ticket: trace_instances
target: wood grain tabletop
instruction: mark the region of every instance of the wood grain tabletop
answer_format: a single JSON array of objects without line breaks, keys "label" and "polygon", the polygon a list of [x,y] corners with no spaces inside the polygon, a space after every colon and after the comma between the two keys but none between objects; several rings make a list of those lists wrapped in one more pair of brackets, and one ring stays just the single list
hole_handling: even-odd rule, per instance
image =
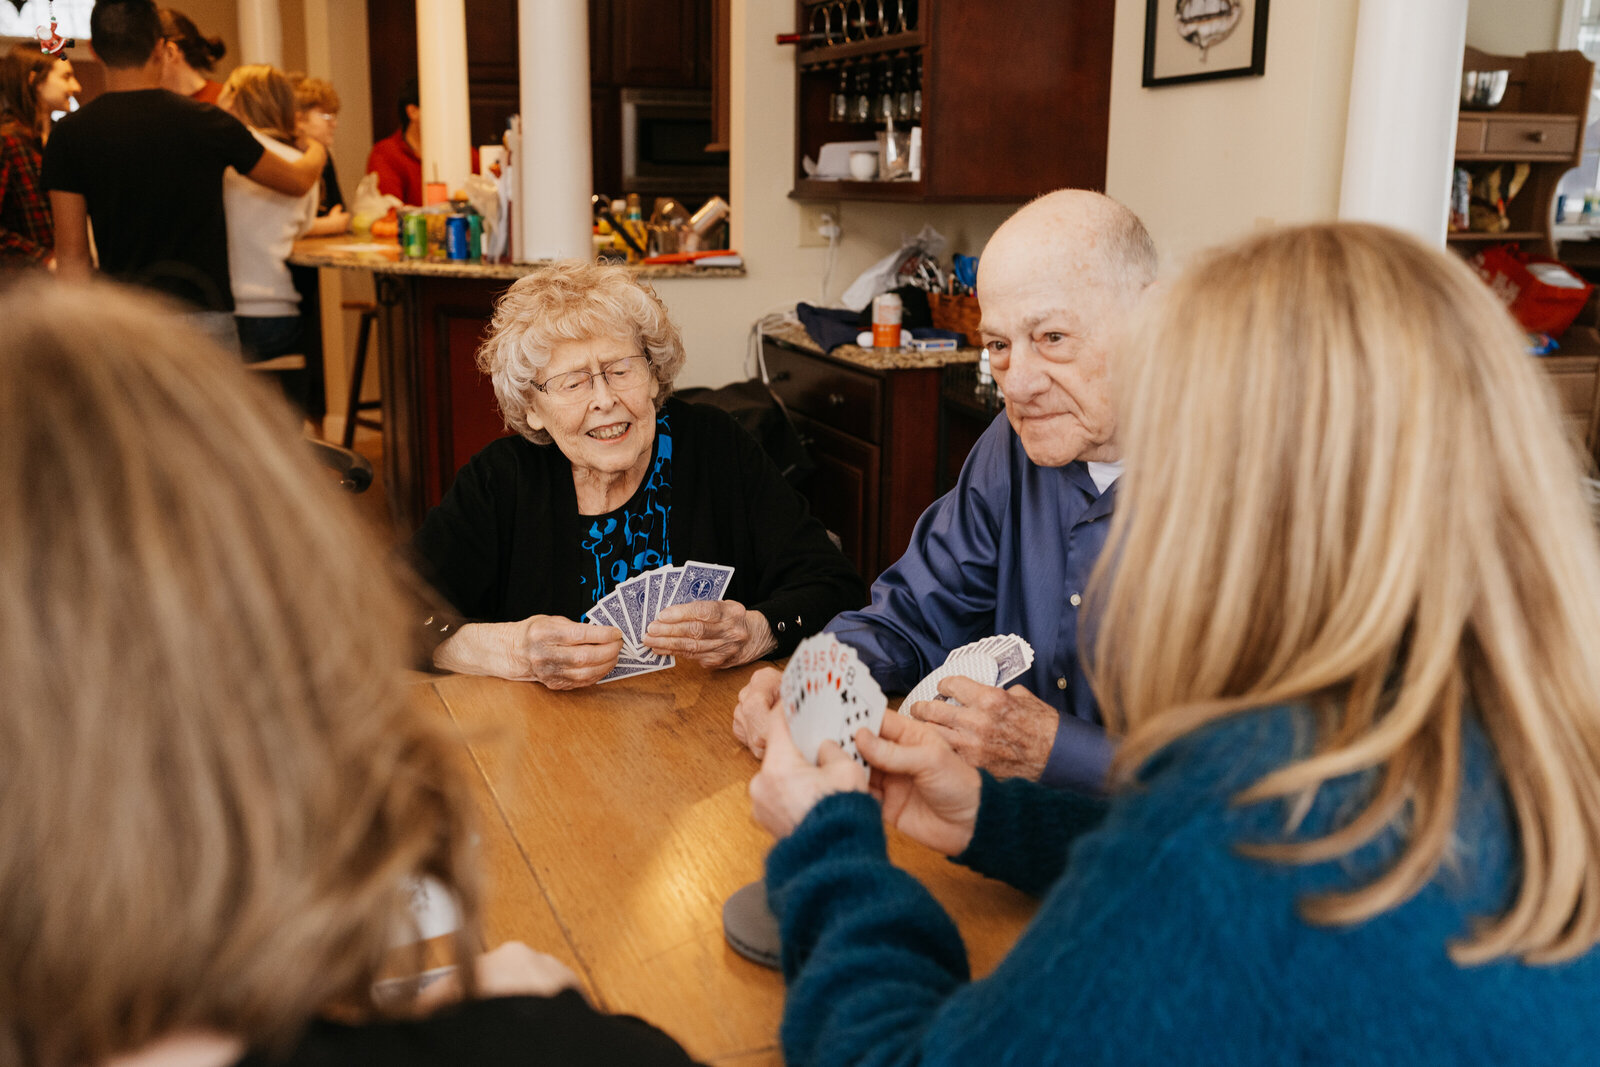
[{"label": "wood grain tabletop", "polygon": [[[721,928],[721,904],[737,888],[761,877],[771,838],[751,820],[747,786],[759,764],[731,735],[735,696],[756,667],[711,672],[683,660],[673,669],[576,691],[553,692],[538,684],[463,676],[438,677],[416,686],[416,699],[456,722],[472,759],[487,882],[484,924],[488,946],[516,938],[566,961],[577,972],[591,1001],[604,1010],[639,1015],[672,1034],[699,1060],[741,1067],[782,1063],[776,1037],[784,995],[782,975],[742,959],[725,944]],[[890,831],[890,858],[918,878],[949,911],[966,939],[974,976],[986,975],[1012,945],[1033,913],[1036,902]]]}]

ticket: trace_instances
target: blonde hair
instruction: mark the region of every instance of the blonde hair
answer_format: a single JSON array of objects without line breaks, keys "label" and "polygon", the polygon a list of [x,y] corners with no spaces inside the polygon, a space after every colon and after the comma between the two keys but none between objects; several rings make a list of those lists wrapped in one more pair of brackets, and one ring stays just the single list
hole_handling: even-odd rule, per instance
[{"label": "blonde hair", "polygon": [[465,918],[454,949],[465,960],[476,945],[479,896],[470,850],[469,799],[446,728],[410,703],[401,676],[410,655],[402,622],[415,610],[372,539],[297,439],[287,407],[175,315],[118,289],[19,284],[0,299],[0,417],[9,445],[0,451],[0,623],[6,707],[0,731],[0,1063],[58,1067],[97,1062],[180,1029],[207,1028],[239,1036],[255,1049],[278,1047],[331,1003],[362,1005],[396,934],[414,926],[408,907],[408,879],[432,875],[455,897]]},{"label": "blonde hair", "polygon": [[1109,728],[1127,733],[1115,772],[1125,782],[1153,752],[1191,731],[1246,709],[1297,701],[1320,713],[1312,754],[1268,774],[1237,797],[1242,804],[1282,796],[1303,808],[1324,782],[1365,769],[1376,772],[1374,796],[1351,822],[1312,842],[1258,846],[1254,854],[1303,864],[1345,855],[1389,828],[1403,829],[1405,848],[1382,876],[1353,890],[1304,900],[1306,918],[1325,925],[1361,922],[1405,902],[1432,879],[1452,837],[1461,787],[1463,718],[1476,713],[1496,754],[1515,814],[1521,864],[1514,903],[1450,949],[1461,964],[1515,955],[1534,963],[1571,959],[1600,941],[1600,655],[1600,551],[1581,488],[1580,468],[1548,388],[1506,311],[1462,262],[1396,232],[1369,225],[1315,225],[1259,236],[1206,257],[1174,284],[1128,346],[1119,438],[1128,461],[1115,520],[1085,609],[1097,617],[1094,677]]},{"label": "blonde hair", "polygon": [[340,112],[341,100],[333,85],[326,80],[307,76],[301,73],[287,75],[294,90],[295,106],[297,113],[317,109],[333,113]]},{"label": "blonde hair", "polygon": [[625,267],[575,261],[562,261],[518,279],[496,303],[489,334],[477,354],[478,368],[491,378],[506,428],[537,444],[549,444],[550,434],[530,427],[526,417],[539,371],[549,364],[555,345],[604,337],[626,338],[650,358],[659,389],[654,402],[658,410],[672,392],[672,384],[686,358],[680,334],[655,291]]},{"label": "blonde hair", "polygon": [[224,91],[233,95],[233,109],[251,126],[283,143],[292,145],[295,141],[296,106],[294,89],[284,73],[267,64],[253,64],[236,67],[224,84]]}]

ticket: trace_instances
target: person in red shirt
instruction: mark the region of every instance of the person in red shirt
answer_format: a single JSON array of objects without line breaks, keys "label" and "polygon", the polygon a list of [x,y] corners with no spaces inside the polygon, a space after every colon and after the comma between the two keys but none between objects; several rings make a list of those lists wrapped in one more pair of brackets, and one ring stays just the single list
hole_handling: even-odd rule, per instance
[{"label": "person in red shirt", "polygon": [[423,206],[423,181],[422,174],[419,94],[417,79],[410,79],[402,88],[398,103],[398,111],[401,125],[398,130],[374,144],[366,165],[366,172],[378,174],[380,192],[397,197],[407,205]]},{"label": "person in red shirt", "polygon": [[215,63],[226,54],[226,44],[220,36],[204,37],[193,21],[181,12],[168,8],[158,8],[163,36],[163,87],[203,103],[215,105],[223,85],[209,76],[213,72]]}]

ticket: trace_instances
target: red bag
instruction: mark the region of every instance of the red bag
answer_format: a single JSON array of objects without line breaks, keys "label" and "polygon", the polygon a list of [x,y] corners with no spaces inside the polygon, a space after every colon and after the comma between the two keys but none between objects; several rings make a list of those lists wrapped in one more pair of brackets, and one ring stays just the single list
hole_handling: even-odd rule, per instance
[{"label": "red bag", "polygon": [[1470,260],[1470,264],[1508,307],[1514,317],[1526,331],[1559,337],[1572,323],[1586,303],[1593,286],[1579,278],[1558,261],[1545,256],[1530,256],[1514,244],[1500,244],[1484,249]]}]

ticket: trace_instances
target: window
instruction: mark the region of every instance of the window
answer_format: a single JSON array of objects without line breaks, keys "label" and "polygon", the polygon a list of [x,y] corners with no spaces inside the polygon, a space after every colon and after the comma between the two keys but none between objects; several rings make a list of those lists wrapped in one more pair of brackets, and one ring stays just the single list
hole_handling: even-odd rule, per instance
[{"label": "window", "polygon": [[[1558,192],[1566,196],[1568,204],[1581,204],[1586,193],[1600,187],[1600,90],[1591,90],[1588,124],[1584,138],[1584,148],[1581,164],[1562,178]],[[1600,85],[1600,0],[1564,0],[1561,27],[1561,48],[1578,49],[1597,64],[1597,85]]]},{"label": "window", "polygon": [[[34,39],[39,28],[48,29],[52,6],[49,0],[26,0],[19,11],[12,0],[0,3],[0,37]],[[53,8],[59,32],[63,37],[87,40],[90,34],[89,23],[94,0],[54,0]]]}]

